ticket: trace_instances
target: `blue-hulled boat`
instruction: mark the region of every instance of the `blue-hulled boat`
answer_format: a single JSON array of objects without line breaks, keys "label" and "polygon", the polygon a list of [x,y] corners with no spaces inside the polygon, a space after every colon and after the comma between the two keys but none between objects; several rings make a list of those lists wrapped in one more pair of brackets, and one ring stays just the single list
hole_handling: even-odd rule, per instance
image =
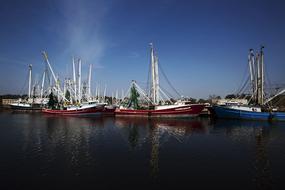
[{"label": "blue-hulled boat", "polygon": [[[215,117],[222,118],[246,119],[253,120],[270,120],[285,121],[285,112],[278,112],[276,108],[273,108],[269,102],[281,94],[285,93],[285,88],[284,90],[265,100],[264,83],[264,62],[263,64],[264,58],[263,47],[262,45],[260,52],[255,54],[251,48],[248,56],[248,60],[250,75],[250,80],[251,90],[252,94],[250,98],[250,103],[246,105],[238,103],[239,102],[233,103],[228,102],[224,105],[217,105],[213,106],[210,110]],[[242,86],[244,87],[248,84],[246,80],[246,83]]]},{"label": "blue-hulled boat", "polygon": [[[212,107],[212,113],[218,118],[226,118],[239,119],[254,120],[258,120],[281,121],[285,121],[285,112],[264,111],[262,111],[256,107],[244,106],[239,106],[240,108],[224,105],[225,106],[218,105],[216,105]],[[249,109],[244,109],[247,108]]]}]

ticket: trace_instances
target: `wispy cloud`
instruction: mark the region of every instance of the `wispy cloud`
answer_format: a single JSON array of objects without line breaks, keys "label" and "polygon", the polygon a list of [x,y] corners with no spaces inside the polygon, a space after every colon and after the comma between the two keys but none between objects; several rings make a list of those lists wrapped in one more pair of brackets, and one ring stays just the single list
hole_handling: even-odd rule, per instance
[{"label": "wispy cloud", "polygon": [[108,8],[107,4],[100,0],[90,1],[81,0],[79,1],[74,1],[66,0],[61,2],[60,11],[62,18],[61,22],[57,23],[59,24],[57,33],[61,36],[61,39],[64,39],[64,43],[65,48],[63,53],[66,55],[71,55],[76,56],[82,58],[83,62],[92,63],[94,66],[94,68],[101,68],[104,66],[100,64],[100,59],[104,54],[106,47],[106,43],[102,30],[103,25],[105,16],[108,12]]}]

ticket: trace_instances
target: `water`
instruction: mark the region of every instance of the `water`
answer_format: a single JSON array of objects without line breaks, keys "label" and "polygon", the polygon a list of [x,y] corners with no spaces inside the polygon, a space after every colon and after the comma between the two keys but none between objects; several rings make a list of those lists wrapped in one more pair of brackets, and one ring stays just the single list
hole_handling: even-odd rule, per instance
[{"label": "water", "polygon": [[152,120],[140,118],[115,118],[111,117],[95,118],[57,117],[39,114],[10,113],[0,112],[0,164],[1,186],[18,187],[49,187],[80,188],[84,187],[101,188],[115,188],[134,189],[150,187],[172,187],[176,188],[183,187],[196,189],[200,188],[239,189],[243,188],[252,189],[285,189],[284,179],[285,159],[285,123],[277,123],[225,120],[219,120],[213,121],[207,118],[201,118],[186,120]]}]

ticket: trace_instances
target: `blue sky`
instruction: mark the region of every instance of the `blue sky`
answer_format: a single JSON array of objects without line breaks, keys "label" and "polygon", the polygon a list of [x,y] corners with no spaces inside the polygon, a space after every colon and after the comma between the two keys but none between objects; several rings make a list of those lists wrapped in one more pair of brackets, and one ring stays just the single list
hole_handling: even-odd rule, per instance
[{"label": "blue sky", "polygon": [[210,94],[223,95],[235,92],[239,86],[247,68],[247,53],[250,48],[258,49],[262,43],[265,47],[265,62],[271,83],[284,84],[285,58],[285,2],[276,0],[193,0],[105,0],[95,0],[91,1],[81,0],[53,0],[39,1],[1,0],[0,13],[0,59],[1,69],[0,94],[13,93],[20,93],[27,75],[28,64],[32,64],[34,71],[34,80],[39,80],[44,67],[41,51],[47,51],[51,63],[55,71],[62,78],[71,74],[71,60],[72,56],[80,57],[83,62],[83,72],[87,73],[88,64],[93,64],[93,90],[96,83],[107,86],[108,94],[116,90],[127,89],[133,78],[143,85],[147,82],[149,62],[149,43],[153,42],[157,50],[160,63],[171,82],[182,95],[197,98],[207,98]]}]

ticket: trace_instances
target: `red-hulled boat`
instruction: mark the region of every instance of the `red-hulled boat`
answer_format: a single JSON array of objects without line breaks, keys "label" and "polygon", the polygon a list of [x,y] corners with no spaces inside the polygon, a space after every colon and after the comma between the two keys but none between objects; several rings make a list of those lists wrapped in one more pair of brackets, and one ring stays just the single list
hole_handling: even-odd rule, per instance
[{"label": "red-hulled boat", "polygon": [[106,104],[95,104],[92,103],[88,104],[83,104],[79,106],[72,106],[62,109],[43,109],[42,112],[48,114],[64,115],[77,116],[96,116],[101,115],[104,109],[104,105]]},{"label": "red-hulled boat", "polygon": [[115,112],[116,116],[137,116],[142,117],[140,116],[151,117],[195,117],[199,115],[204,108],[205,106],[201,104],[189,104],[185,103],[184,105],[182,104],[160,106],[154,107],[156,108],[152,110],[150,109],[143,110],[135,109],[128,109],[124,108],[116,109]]},{"label": "red-hulled boat", "polygon": [[[115,116],[134,116],[157,117],[194,117],[199,115],[206,105],[201,104],[192,104],[188,101],[178,101],[174,104],[173,102],[166,93],[162,91],[162,89],[159,85],[158,59],[152,44],[151,44],[151,53],[150,51],[151,57],[151,88],[149,96],[137,85],[135,81],[132,81],[131,87],[129,90],[130,96],[124,104],[124,106],[121,106],[115,110]],[[151,108],[145,105],[152,105]],[[139,101],[141,101],[141,105],[139,105]],[[167,78],[167,82],[170,83],[168,80]],[[171,85],[172,89],[174,87]],[[174,91],[178,94],[176,90]],[[140,100],[137,98],[141,98]]]}]

